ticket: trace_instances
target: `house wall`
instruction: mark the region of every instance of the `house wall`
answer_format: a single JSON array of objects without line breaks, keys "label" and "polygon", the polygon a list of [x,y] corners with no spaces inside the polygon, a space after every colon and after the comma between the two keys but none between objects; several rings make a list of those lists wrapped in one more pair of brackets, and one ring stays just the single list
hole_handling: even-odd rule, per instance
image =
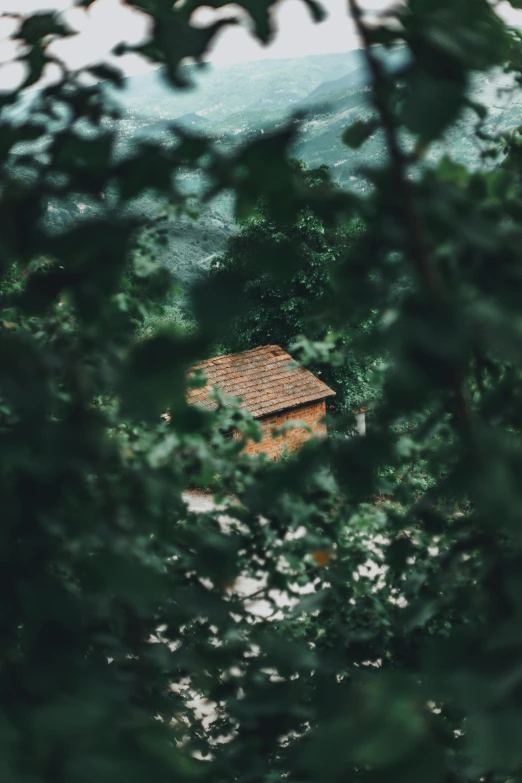
[{"label": "house wall", "polygon": [[[324,420],[326,409],[325,399],[292,408],[257,419],[263,430],[263,437],[260,443],[250,442],[245,449],[246,453],[253,455],[263,452],[271,459],[278,459],[285,453],[290,453],[296,450],[312,437],[324,437],[328,434]],[[285,423],[302,421],[309,427],[311,431],[301,427],[292,428],[281,435],[274,437],[272,435],[273,430],[279,428]]]}]

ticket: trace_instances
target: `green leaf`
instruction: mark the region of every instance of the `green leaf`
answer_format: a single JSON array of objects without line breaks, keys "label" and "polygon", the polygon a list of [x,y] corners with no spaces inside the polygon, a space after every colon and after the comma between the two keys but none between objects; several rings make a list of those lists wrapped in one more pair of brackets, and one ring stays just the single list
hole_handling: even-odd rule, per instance
[{"label": "green leaf", "polygon": [[413,133],[419,136],[423,142],[430,142],[440,137],[447,127],[455,121],[466,102],[466,91],[467,83],[465,78],[455,78],[448,80],[433,77],[426,72],[414,67],[409,74],[407,81],[407,93],[402,107],[401,118],[407,128]]},{"label": "green leaf", "polygon": [[190,365],[195,346],[172,329],[165,329],[152,338],[135,346],[130,354],[122,380],[121,392],[126,411],[144,418],[156,419],[169,408],[173,416],[178,410],[185,414],[188,423],[190,418],[187,412],[185,399],[186,385],[186,373]]},{"label": "green leaf", "polygon": [[122,71],[119,69],[104,63],[97,64],[99,65],[90,66],[87,70],[96,77],[103,81],[108,81],[117,86],[122,87],[124,83],[124,79]]},{"label": "green leaf", "polygon": [[369,39],[373,45],[390,45],[394,43],[398,40],[399,35],[397,31],[382,24],[370,27],[368,30]]},{"label": "green leaf", "polygon": [[28,54],[24,57],[19,59],[27,64],[28,68],[28,73],[22,85],[23,88],[29,87],[38,82],[42,75],[44,68],[49,61],[49,59],[45,53],[43,47],[39,44],[35,44],[31,48]]},{"label": "green leaf", "polygon": [[119,185],[121,198],[127,200],[135,197],[146,188],[153,189],[158,192],[171,194],[173,189],[173,182],[172,171],[176,161],[154,144],[142,143],[135,154],[125,160],[115,168],[115,174]]},{"label": "green leaf", "polygon": [[343,132],[342,139],[343,143],[352,148],[357,149],[375,132],[378,127],[378,121],[375,119],[371,119],[366,121],[358,120]]},{"label": "green leaf", "polygon": [[327,16],[326,12],[322,4],[316,0],[304,0],[304,1],[312,16],[315,23],[323,21]]},{"label": "green leaf", "polygon": [[32,122],[27,122],[19,125],[11,125],[6,123],[0,126],[0,161],[5,160],[10,153],[13,146],[21,142],[33,141],[41,137],[47,131],[43,124]]},{"label": "green leaf", "polygon": [[49,12],[42,12],[28,16],[23,22],[16,36],[31,45],[39,44],[46,36],[55,36],[66,37],[74,34],[74,31],[62,22],[58,14]]},{"label": "green leaf", "polygon": [[61,291],[68,285],[74,282],[74,277],[63,270],[52,270],[48,271],[36,272],[30,276],[28,283],[20,299],[20,304],[27,312],[37,314],[43,312],[56,301]]},{"label": "green leaf", "polygon": [[[274,31],[273,20],[270,11],[271,7],[275,5],[275,0],[241,0],[237,5],[244,9],[250,17],[254,25],[254,34],[264,43],[268,43],[272,36]],[[207,4],[214,8],[221,8],[230,4],[225,0],[210,0]],[[196,8],[200,6],[200,0],[190,0],[186,6],[186,10],[189,14]],[[234,23],[238,20],[233,19]]]}]

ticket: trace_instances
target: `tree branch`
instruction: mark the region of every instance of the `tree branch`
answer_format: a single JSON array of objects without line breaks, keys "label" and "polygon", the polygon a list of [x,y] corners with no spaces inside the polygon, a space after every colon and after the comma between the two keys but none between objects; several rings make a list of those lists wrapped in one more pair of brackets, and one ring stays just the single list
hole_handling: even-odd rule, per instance
[{"label": "tree branch", "polygon": [[397,138],[394,119],[388,105],[385,93],[386,79],[384,71],[380,63],[373,53],[369,32],[362,18],[362,13],[357,0],[348,0],[350,11],[359,36],[363,44],[364,54],[373,81],[373,100],[384,132],[393,175],[410,242],[412,257],[421,278],[431,294],[435,296],[441,292],[440,280],[433,267],[421,224],[412,195],[411,187],[407,178],[405,157],[401,149]]},{"label": "tree branch", "polygon": [[[394,182],[410,246],[411,259],[419,278],[434,301],[443,302],[445,295],[440,278],[432,262],[431,255],[425,236],[422,221],[417,210],[410,183],[407,177],[407,161],[398,141],[395,121],[389,106],[386,93],[386,77],[383,67],[372,51],[372,44],[369,31],[362,18],[362,11],[357,0],[348,0],[348,6],[363,47],[364,54],[373,84],[373,100],[384,134]],[[464,381],[456,370],[453,384],[456,403],[456,417],[462,426],[469,432],[470,416]]]}]

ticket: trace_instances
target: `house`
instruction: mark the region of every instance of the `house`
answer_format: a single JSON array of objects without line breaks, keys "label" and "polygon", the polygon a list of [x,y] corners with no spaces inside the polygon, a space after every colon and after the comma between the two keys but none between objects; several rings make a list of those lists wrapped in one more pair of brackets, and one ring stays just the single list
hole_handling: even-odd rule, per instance
[{"label": "house", "polygon": [[[326,425],[324,421],[327,399],[336,393],[308,370],[302,367],[277,345],[268,345],[239,353],[221,356],[205,361],[192,368],[192,373],[199,369],[205,375],[207,382],[206,387],[190,389],[188,402],[210,410],[216,407],[216,403],[208,394],[216,386],[224,395],[240,398],[240,407],[250,413],[261,424],[263,435],[261,443],[249,443],[245,450],[250,454],[265,453],[271,459],[276,459],[284,453],[296,450],[311,437],[326,436]],[[272,437],[273,430],[291,422],[305,423],[306,427],[300,426],[288,429],[282,436]]]}]

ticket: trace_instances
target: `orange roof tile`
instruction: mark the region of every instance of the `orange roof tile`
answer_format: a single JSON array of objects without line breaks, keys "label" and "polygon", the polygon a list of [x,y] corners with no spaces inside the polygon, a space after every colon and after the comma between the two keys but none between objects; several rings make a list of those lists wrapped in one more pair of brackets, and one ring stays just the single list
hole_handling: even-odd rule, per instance
[{"label": "orange roof tile", "polygon": [[276,345],[267,345],[240,353],[221,356],[203,362],[193,367],[190,376],[197,370],[202,370],[207,380],[206,387],[189,389],[188,400],[190,404],[196,404],[208,409],[214,409],[217,405],[209,396],[209,392],[216,387],[225,395],[241,398],[240,407],[248,411],[256,418],[289,408],[333,396],[335,392],[308,370],[298,364],[291,356]]}]

